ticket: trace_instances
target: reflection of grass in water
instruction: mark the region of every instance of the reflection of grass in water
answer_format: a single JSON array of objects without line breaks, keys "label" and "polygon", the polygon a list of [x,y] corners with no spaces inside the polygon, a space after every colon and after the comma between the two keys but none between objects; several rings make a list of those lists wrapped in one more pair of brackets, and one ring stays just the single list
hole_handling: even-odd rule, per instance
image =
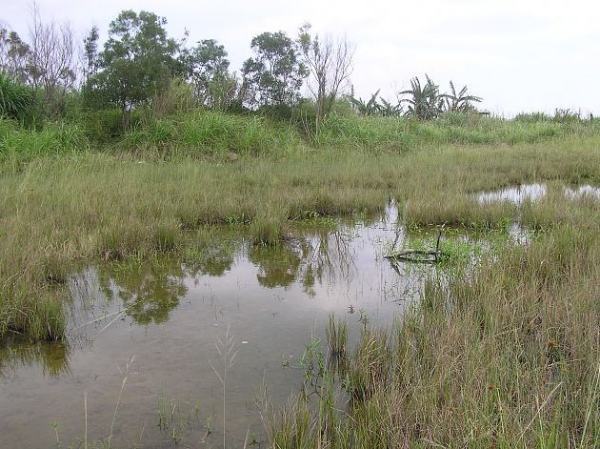
[{"label": "reflection of grass in water", "polygon": [[63,342],[45,343],[32,343],[25,341],[23,342],[13,342],[8,345],[0,346],[0,377],[4,376],[10,371],[20,366],[29,366],[35,363],[42,366],[44,374],[54,377],[63,374],[69,373],[69,366],[70,348],[68,344]]}]

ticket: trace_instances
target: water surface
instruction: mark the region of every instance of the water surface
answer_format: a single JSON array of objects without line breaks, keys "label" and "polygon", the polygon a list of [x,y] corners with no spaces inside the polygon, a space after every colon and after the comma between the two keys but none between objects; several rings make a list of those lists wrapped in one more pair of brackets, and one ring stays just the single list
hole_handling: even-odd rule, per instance
[{"label": "water surface", "polygon": [[223,447],[223,388],[215,372],[222,373],[223,363],[214,344],[228,333],[238,355],[228,374],[225,396],[227,444],[239,448],[245,439],[264,441],[264,433],[255,399],[262,383],[266,384],[274,405],[281,405],[302,384],[303,370],[298,366],[306,345],[314,338],[321,338],[330,313],[348,320],[351,338],[355,338],[363,321],[388,325],[410,302],[418,299],[422,283],[437,268],[430,266],[392,265],[383,257],[394,243],[401,246],[407,235],[396,223],[397,210],[390,206],[383,218],[370,222],[340,225],[336,231],[298,231],[280,248],[250,246],[242,237],[204,250],[204,256],[197,263],[184,265],[169,259],[140,263],[128,262],[84,269],[69,280],[73,300],[69,308],[69,336],[66,344],[8,345],[0,350],[0,447],[30,449],[55,446],[57,433],[62,445],[76,444],[84,437],[84,395],[87,399],[88,440],[97,440],[108,437],[117,405],[112,447],[132,447],[140,441],[144,447],[159,448],[175,447],[175,439],[158,428],[158,407],[174,410],[175,420],[186,445]]}]

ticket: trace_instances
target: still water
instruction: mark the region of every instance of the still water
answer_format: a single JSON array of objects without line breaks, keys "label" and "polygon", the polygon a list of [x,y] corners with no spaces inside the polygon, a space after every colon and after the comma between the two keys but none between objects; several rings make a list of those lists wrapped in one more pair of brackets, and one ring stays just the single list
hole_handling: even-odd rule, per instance
[{"label": "still water", "polygon": [[[245,442],[261,448],[265,445],[264,429],[256,404],[261,385],[268,385],[268,395],[275,406],[282,405],[302,384],[304,372],[298,365],[307,344],[316,337],[324,342],[325,323],[332,313],[348,322],[351,340],[356,337],[364,319],[379,326],[391,323],[410,302],[417,300],[425,278],[437,268],[430,266],[401,265],[394,267],[384,258],[394,243],[400,247],[408,236],[397,224],[397,210],[390,206],[379,220],[339,225],[335,231],[299,230],[282,248],[254,247],[241,237],[228,240],[228,245],[215,245],[200,263],[191,266],[168,260],[90,267],[74,275],[69,282],[70,291],[68,340],[63,344],[25,345],[14,343],[0,349],[0,448],[36,449],[63,446],[83,447],[87,415],[87,441],[105,440],[112,434],[111,446],[156,448],[181,447],[222,447],[225,432],[227,447],[241,447]],[[228,333],[237,356],[228,373],[223,404],[223,387],[217,375],[224,367],[215,344]],[[168,414],[172,425],[162,432],[159,426],[159,408]],[[223,412],[227,419],[224,433]]]}]

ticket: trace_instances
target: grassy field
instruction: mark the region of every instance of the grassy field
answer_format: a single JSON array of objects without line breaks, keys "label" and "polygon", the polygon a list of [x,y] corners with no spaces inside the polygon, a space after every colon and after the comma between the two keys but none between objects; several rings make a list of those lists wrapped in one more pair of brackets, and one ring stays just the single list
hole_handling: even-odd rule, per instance
[{"label": "grassy field", "polygon": [[[161,119],[100,143],[86,122],[49,126],[39,131],[23,130],[8,122],[0,122],[0,339],[16,332],[33,340],[62,339],[66,325],[62,310],[67,275],[80,266],[168,252],[184,260],[190,239],[212,226],[244,226],[257,244],[279,245],[293,222],[305,219],[379,212],[389,198],[396,199],[406,226],[422,228],[440,224],[480,230],[504,230],[519,216],[522,224],[540,232],[528,247],[507,243],[484,260],[474,275],[456,277],[446,290],[433,278],[418,305],[392,329],[365,329],[358,348],[343,350],[344,329],[329,329],[338,357],[344,357],[343,370],[331,367],[316,374],[318,401],[301,396],[282,412],[272,413],[271,438],[274,448],[424,447],[597,448],[600,441],[600,282],[600,203],[589,196],[566,201],[561,192],[564,184],[600,184],[600,133],[597,124],[513,121],[450,116],[436,122],[422,123],[404,119],[334,118],[315,139],[307,140],[298,128],[260,118],[196,112],[188,115]],[[517,206],[509,202],[478,204],[474,192],[530,182],[548,182],[549,192],[542,200]],[[340,407],[338,394],[351,400]]]},{"label": "grassy field", "polygon": [[[505,203],[478,205],[471,193],[523,182],[555,180],[567,183],[600,183],[600,136],[594,123],[561,125],[552,122],[531,124],[478,118],[472,123],[417,123],[395,119],[366,119],[361,125],[368,133],[346,123],[346,135],[333,125],[324,131],[326,144],[307,143],[290,126],[273,125],[257,117],[229,117],[210,112],[207,119],[196,113],[178,125],[187,132],[172,134],[161,147],[151,136],[155,124],[127,134],[118,142],[106,145],[93,144],[77,124],[51,126],[41,131],[27,131],[1,121],[0,147],[2,176],[0,180],[0,337],[10,332],[24,333],[34,339],[59,339],[65,329],[60,303],[66,276],[77,266],[103,260],[145,256],[163,251],[181,251],[189,234],[208,225],[248,225],[257,242],[275,245],[286,231],[286,223],[292,220],[379,211],[389,197],[399,201],[407,226],[424,226],[444,223],[478,229],[503,228],[515,217],[515,206]],[[561,205],[526,209],[524,219],[539,226],[552,225],[564,212]],[[401,144],[404,135],[419,143],[399,152],[390,142]],[[233,161],[224,152],[239,149]],[[483,132],[491,144],[478,143]],[[132,145],[133,135],[143,144]],[[340,144],[333,145],[335,131]],[[404,129],[395,137],[390,131]],[[462,137],[457,140],[449,136],[459,133]],[[553,137],[539,129],[552,130]]]}]

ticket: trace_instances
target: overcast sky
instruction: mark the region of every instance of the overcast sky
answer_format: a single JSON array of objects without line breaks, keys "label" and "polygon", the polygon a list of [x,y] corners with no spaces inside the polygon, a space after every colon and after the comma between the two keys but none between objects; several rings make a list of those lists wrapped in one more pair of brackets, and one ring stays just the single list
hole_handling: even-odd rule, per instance
[{"label": "overcast sky", "polygon": [[[398,90],[406,88],[412,76],[427,73],[445,89],[449,79],[460,85],[467,84],[472,93],[484,97],[483,107],[492,112],[509,116],[519,112],[541,110],[553,112],[556,107],[576,109],[600,115],[600,3],[594,0],[438,0],[413,1],[391,0],[304,0],[298,1],[268,0],[105,0],[99,1],[37,0],[44,20],[68,21],[81,36],[94,24],[100,28],[102,38],[106,37],[108,23],[123,9],[148,10],[167,17],[170,35],[180,38],[189,29],[191,42],[213,37],[225,45],[235,70],[250,54],[249,41],[259,32],[283,30],[294,37],[300,24],[310,22],[316,32],[347,37],[356,47],[352,80],[357,94],[366,97],[380,87],[385,97],[393,98]],[[26,36],[30,13],[28,0],[0,0],[0,22]]]}]

